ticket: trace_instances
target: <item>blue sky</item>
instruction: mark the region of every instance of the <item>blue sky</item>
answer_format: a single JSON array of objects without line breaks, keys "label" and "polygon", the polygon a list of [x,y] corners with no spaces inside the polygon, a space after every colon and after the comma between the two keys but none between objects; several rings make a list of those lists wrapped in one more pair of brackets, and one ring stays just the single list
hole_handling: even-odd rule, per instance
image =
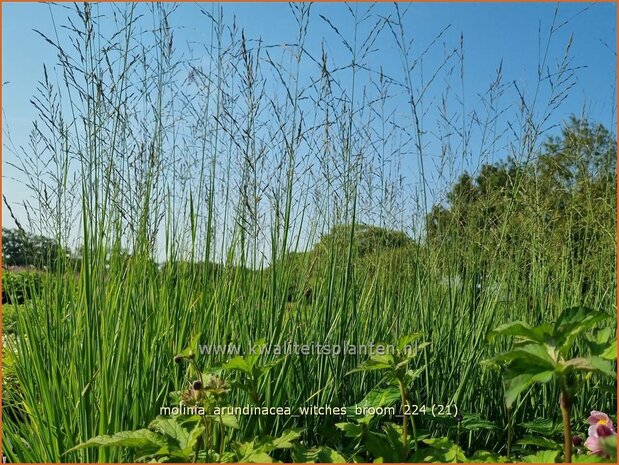
[{"label": "blue sky", "polygon": [[[450,26],[423,65],[430,69],[439,64],[446,50],[459,46],[461,34],[464,39],[465,65],[464,98],[472,105],[492,80],[498,66],[502,61],[505,80],[518,82],[521,88],[530,91],[537,79],[537,63],[555,13],[555,3],[440,3],[422,3],[411,6],[406,21],[408,32],[413,38],[413,48],[422,51],[442,29]],[[614,3],[566,3],[559,6],[556,24],[561,26],[556,32],[548,52],[551,64],[561,59],[569,37],[573,35],[572,66],[578,67],[576,85],[560,108],[559,119],[585,111],[589,117],[607,125],[614,124],[614,84],[616,80],[616,7]],[[68,14],[61,8],[33,3],[3,3],[3,48],[2,52],[3,88],[3,130],[9,130],[15,146],[27,145],[27,136],[36,113],[30,102],[42,73],[43,62],[50,65],[56,62],[55,52],[33,29],[53,35],[52,16],[59,26]],[[227,3],[222,5],[228,21],[235,15],[238,26],[246,31],[248,37],[261,37],[266,45],[295,42],[296,28],[288,3]],[[331,28],[319,16],[323,15],[336,25],[343,36],[352,38],[354,31],[346,5],[340,4],[320,3],[312,6],[312,18],[308,34],[308,50],[315,50],[318,57],[322,41],[333,63],[347,62],[346,50]],[[204,16],[200,15],[196,5],[188,3],[179,5],[172,18],[172,25],[181,28],[175,33],[176,47],[183,48],[188,41],[207,41],[209,33]],[[15,177],[20,177],[9,164],[15,157],[3,147],[3,191],[19,216],[21,209],[17,206],[27,194]],[[380,53],[373,54],[368,60],[369,66],[383,66],[387,73],[401,68],[397,51],[388,33],[383,33],[378,42]],[[393,4],[377,4],[372,12],[385,16],[393,14]],[[13,223],[3,204],[3,225],[12,227]],[[368,9],[368,4],[351,4],[351,8]],[[202,4],[203,9],[211,9],[212,5]]]}]

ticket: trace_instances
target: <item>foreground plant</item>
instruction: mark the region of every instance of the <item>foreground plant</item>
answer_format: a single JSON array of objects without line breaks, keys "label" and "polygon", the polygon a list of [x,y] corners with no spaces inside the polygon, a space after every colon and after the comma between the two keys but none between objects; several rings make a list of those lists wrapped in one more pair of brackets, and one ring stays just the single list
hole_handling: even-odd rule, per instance
[{"label": "foreground plant", "polygon": [[555,382],[560,391],[560,406],[562,415],[564,443],[563,450],[565,463],[572,462],[572,439],[570,418],[571,406],[578,391],[585,380],[595,373],[615,378],[615,370],[609,360],[617,357],[607,347],[601,356],[591,354],[587,356],[570,358],[575,341],[579,335],[607,318],[607,314],[582,307],[574,307],[564,311],[553,325],[548,323],[533,327],[523,322],[512,322],[500,326],[489,334],[491,340],[499,335],[516,337],[514,348],[495,357],[491,362],[502,367],[505,389],[505,403],[510,408],[519,395],[535,383],[544,383]]},{"label": "foreground plant", "polygon": [[399,392],[403,418],[401,431],[402,449],[402,460],[406,460],[409,451],[408,428],[409,416],[412,425],[414,442],[416,451],[418,448],[418,440],[414,418],[410,414],[411,401],[410,403],[409,387],[420,375],[423,368],[418,368],[414,370],[409,369],[410,364],[420,351],[426,348],[430,343],[417,341],[424,335],[420,333],[413,333],[400,338],[393,353],[372,355],[369,360],[350,372],[366,372],[378,370],[387,370],[386,379],[392,384],[397,385]]},{"label": "foreground plant", "polygon": [[[118,447],[134,449],[137,462],[245,462],[274,462],[270,453],[279,449],[289,449],[293,447],[293,442],[301,436],[301,429],[286,430],[278,438],[267,435],[247,441],[230,441],[226,430],[239,428],[238,420],[234,415],[221,413],[224,406],[228,405],[226,399],[230,389],[228,383],[218,375],[213,373],[203,373],[197,366],[193,353],[188,349],[174,358],[176,364],[188,363],[187,374],[191,373],[198,378],[190,382],[187,389],[172,393],[171,397],[177,405],[179,414],[161,415],[151,422],[147,428],[133,431],[125,431],[110,435],[99,435],[72,448],[67,453],[91,447],[105,448]],[[216,406],[218,413],[214,414]]]}]

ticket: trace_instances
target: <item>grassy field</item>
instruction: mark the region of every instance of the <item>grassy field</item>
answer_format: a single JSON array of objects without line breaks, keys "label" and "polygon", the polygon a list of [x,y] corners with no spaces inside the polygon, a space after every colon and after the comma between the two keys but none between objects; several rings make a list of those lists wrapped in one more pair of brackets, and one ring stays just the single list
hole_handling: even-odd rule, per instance
[{"label": "grassy field", "polygon": [[[37,232],[60,245],[38,256],[48,268],[23,286],[31,291],[19,299],[18,273],[4,273],[8,302],[3,309],[3,392],[3,452],[11,462],[121,462],[141,460],[222,462],[313,461],[553,461],[566,458],[560,400],[569,386],[572,435],[586,436],[590,410],[604,411],[616,420],[616,359],[607,349],[616,345],[616,146],[613,134],[599,124],[562,115],[556,103],[568,93],[575,73],[561,56],[556,63],[559,80],[540,80],[549,102],[521,106],[509,139],[510,159],[482,158],[471,176],[447,167],[460,164],[466,140],[439,136],[446,159],[434,178],[422,110],[401,10],[351,44],[351,62],[362,62],[379,30],[393,39],[405,66],[396,83],[377,73],[363,92],[353,84],[368,73],[353,65],[345,72],[353,87],[343,91],[328,56],[318,58],[312,78],[304,78],[304,42],[311,16],[308,5],[291,6],[299,35],[280,60],[225,21],[216,8],[201,12],[212,38],[205,46],[206,60],[199,66],[176,56],[166,6],[149,9],[156,26],[147,40],[138,35],[136,6],[119,7],[113,48],[100,38],[97,26],[108,19],[95,15],[90,5],[79,5],[73,15],[76,53],[69,52],[63,38],[56,39],[63,79],[60,88],[46,71],[36,103],[44,122],[32,139],[46,165],[22,159],[22,171],[36,198]],[[569,331],[578,336],[564,356],[597,357],[568,375],[556,368],[557,381],[526,385],[512,403],[506,400],[508,370],[494,369],[489,360],[512,347],[511,339],[488,337],[496,327],[520,320],[533,327],[556,322],[565,309],[586,309]],[[381,343],[399,348],[391,359],[364,355],[248,354],[261,341],[272,346],[290,343],[357,346]],[[498,96],[507,91],[499,73],[489,88],[483,117],[445,115],[449,124],[469,125],[481,134],[478,151],[487,155],[501,140],[492,129],[503,111]],[[219,406],[290,407],[290,414],[236,415],[212,413]],[[162,406],[204,406],[206,415],[162,415]],[[247,354],[203,354],[208,344],[240,346]],[[396,415],[355,415],[354,407],[396,407]],[[347,414],[298,414],[301,407],[347,408]],[[404,130],[389,116],[396,99],[408,119]],[[419,182],[402,180],[402,164],[414,165]],[[580,443],[574,447],[574,460],[595,460]],[[546,133],[548,114],[560,121],[562,132]],[[461,66],[458,56],[448,57],[446,67]],[[407,354],[402,347],[412,341],[417,350]],[[278,92],[268,93],[271,82],[278,82]]]}]

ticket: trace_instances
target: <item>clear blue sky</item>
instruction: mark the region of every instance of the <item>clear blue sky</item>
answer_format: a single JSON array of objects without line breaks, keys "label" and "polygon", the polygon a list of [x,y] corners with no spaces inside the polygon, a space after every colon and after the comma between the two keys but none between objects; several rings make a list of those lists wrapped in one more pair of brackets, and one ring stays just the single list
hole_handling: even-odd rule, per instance
[{"label": "clear blue sky", "polygon": [[[422,51],[445,26],[451,26],[441,40],[447,49],[458,46],[462,33],[465,47],[465,100],[470,103],[487,87],[501,61],[506,82],[516,81],[524,89],[535,84],[539,51],[539,29],[544,44],[557,5],[550,3],[489,3],[425,4],[413,4],[407,18],[408,31],[414,38],[413,46]],[[576,85],[561,108],[560,117],[582,113],[584,108],[589,117],[608,125],[613,122],[616,57],[616,5],[608,3],[572,3],[559,5],[557,25],[569,21],[557,31],[549,51],[552,64],[560,59],[569,37],[573,33],[572,66],[579,66]],[[67,13],[60,8],[36,3],[3,3],[3,47],[2,51],[3,89],[3,130],[9,129],[14,145],[25,145],[35,112],[30,102],[42,73],[42,63],[56,63],[55,50],[32,30],[37,29],[47,34],[53,34],[52,11],[57,25],[64,24]],[[223,5],[226,17],[236,16],[239,27],[245,29],[247,37],[261,37],[267,45],[295,42],[296,29],[289,5],[284,3],[227,3]],[[322,39],[333,62],[346,61],[344,48],[331,29],[318,15],[328,17],[345,37],[352,37],[354,27],[344,4],[319,4],[312,6],[313,18],[309,27],[308,49],[319,53]],[[183,28],[174,35],[178,48],[188,41],[208,41],[207,20],[198,13],[198,6],[189,3],[180,5],[173,16],[173,25]],[[3,147],[3,191],[11,203],[22,201],[26,192],[12,177],[18,176],[9,164],[15,158]],[[378,44],[382,52],[371,57],[371,66],[383,65],[386,70],[401,68],[399,58],[388,33],[383,33]],[[433,54],[428,55],[426,67],[430,69],[441,60],[444,48],[440,43]],[[393,4],[377,4],[373,11],[385,15],[393,14]],[[3,225],[12,227],[13,223],[3,205]],[[359,4],[358,8],[365,10],[369,4]],[[206,10],[211,5],[201,4]]]}]

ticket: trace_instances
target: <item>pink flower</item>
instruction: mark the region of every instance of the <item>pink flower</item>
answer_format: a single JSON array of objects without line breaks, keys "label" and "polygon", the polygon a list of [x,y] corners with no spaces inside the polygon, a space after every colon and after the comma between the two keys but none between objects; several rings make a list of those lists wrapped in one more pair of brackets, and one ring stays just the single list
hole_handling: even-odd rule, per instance
[{"label": "pink flower", "polygon": [[588,419],[588,423],[591,425],[596,425],[600,424],[609,426],[610,430],[611,428],[614,432],[614,426],[612,420],[608,416],[608,415],[602,412],[593,410],[591,411],[591,415]]},{"label": "pink flower", "polygon": [[584,444],[590,451],[593,454],[604,456],[608,455],[603,450],[600,439],[611,436],[616,436],[616,432],[612,420],[605,413],[597,411],[592,411],[588,421],[590,425],[588,432],[589,437]]}]

